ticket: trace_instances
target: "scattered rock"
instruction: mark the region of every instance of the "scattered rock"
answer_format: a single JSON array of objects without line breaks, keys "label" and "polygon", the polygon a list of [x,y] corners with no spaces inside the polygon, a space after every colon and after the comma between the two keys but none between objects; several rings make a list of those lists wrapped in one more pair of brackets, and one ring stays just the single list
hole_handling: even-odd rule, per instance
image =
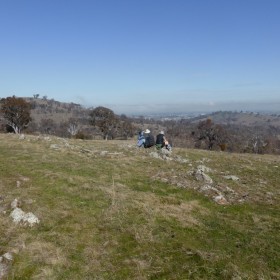
[{"label": "scattered rock", "polygon": [[26,224],[32,227],[34,225],[39,223],[40,222],[38,218],[32,213],[31,212],[27,213],[26,213],[21,209],[16,207],[11,213],[10,215],[13,219],[13,221],[17,224],[23,222],[21,223]]},{"label": "scattered rock", "polygon": [[200,187],[199,190],[201,192],[209,191],[210,190],[214,190],[216,193],[217,190],[213,187],[210,185],[204,185]]},{"label": "scattered rock", "polygon": [[25,135],[24,134],[20,134],[19,136],[19,140],[24,140],[25,139]]},{"label": "scattered rock", "polygon": [[25,202],[23,203],[28,204],[33,204],[34,200],[30,198],[27,199],[23,201]]},{"label": "scattered rock", "polygon": [[229,203],[228,202],[223,195],[219,195],[217,196],[216,196],[213,198],[216,203],[221,205],[225,205]]},{"label": "scattered rock", "polygon": [[10,253],[8,252],[6,253],[1,256],[0,257],[0,279],[2,279],[6,276],[7,276],[10,264],[13,260],[13,255]]},{"label": "scattered rock", "polygon": [[149,155],[154,158],[158,159],[162,159],[158,153],[156,152],[151,152]]},{"label": "scattered rock", "polygon": [[213,171],[209,168],[203,165],[199,165],[197,168],[197,170],[198,170],[204,173],[206,172],[210,172]]},{"label": "scattered rock", "polygon": [[176,161],[182,163],[189,163],[189,159],[182,158],[181,156],[177,156],[173,159]]},{"label": "scattered rock", "polygon": [[3,253],[2,257],[9,261],[13,261],[13,255],[10,253],[8,252],[4,254]]},{"label": "scattered rock", "polygon": [[22,176],[20,176],[20,180],[23,180],[21,181],[26,182],[30,180],[30,178]]},{"label": "scattered rock", "polygon": [[1,213],[5,214],[6,212],[6,208],[4,206],[0,206],[0,213]]},{"label": "scattered rock", "polygon": [[0,262],[0,279],[3,279],[8,273],[8,265],[6,263]]},{"label": "scattered rock", "polygon": [[19,205],[21,204],[17,198],[15,199],[14,200],[11,204],[11,208],[14,209],[21,206]]},{"label": "scattered rock", "polygon": [[108,154],[108,151],[101,151],[100,154],[102,156],[104,156]]},{"label": "scattered rock", "polygon": [[169,156],[171,155],[172,151],[165,149],[167,148],[163,148],[159,151],[164,155]]},{"label": "scattered rock", "polygon": [[170,156],[171,152],[166,149],[161,149],[160,151],[156,152],[150,152],[149,155],[154,158],[164,160],[172,160],[172,158]]},{"label": "scattered rock", "polygon": [[228,175],[226,176],[222,176],[226,179],[236,181],[240,180],[237,176],[233,175]]},{"label": "scattered rock", "polygon": [[91,154],[92,152],[92,151],[88,149],[83,148],[81,149],[80,150],[81,153],[86,153]]},{"label": "scattered rock", "polygon": [[203,172],[203,171],[199,169],[197,170],[196,171],[194,175],[195,177],[198,181],[202,181],[208,184],[212,184],[213,182],[212,178],[208,175]]},{"label": "scattered rock", "polygon": [[51,144],[50,147],[50,149],[59,150],[60,149],[59,145],[55,144]]}]

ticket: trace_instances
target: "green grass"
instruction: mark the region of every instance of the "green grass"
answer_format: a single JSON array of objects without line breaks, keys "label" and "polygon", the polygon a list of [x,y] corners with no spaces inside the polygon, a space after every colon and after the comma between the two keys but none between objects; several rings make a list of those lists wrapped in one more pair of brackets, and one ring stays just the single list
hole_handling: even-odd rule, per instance
[{"label": "green grass", "polygon": [[[15,252],[7,279],[280,279],[280,273],[280,217],[279,204],[280,158],[275,156],[242,155],[196,150],[174,149],[170,161],[155,159],[148,154],[153,150],[140,150],[133,147],[134,142],[124,141],[92,141],[68,140],[68,146],[63,139],[53,138],[49,142],[45,139],[27,135],[26,140],[21,140],[15,135],[1,134],[0,139],[0,194],[3,198],[0,205],[6,212],[1,212],[0,254],[7,252]],[[227,186],[234,190],[238,195],[229,205],[218,205],[211,198],[197,191],[202,183],[194,179],[190,172],[201,164],[211,168],[210,176],[214,181],[214,185]],[[21,208],[26,212],[31,211],[40,218],[40,224],[32,228],[14,225],[9,215],[11,210],[10,204],[16,197],[21,201]],[[240,177],[239,181],[225,180],[224,175],[234,175]],[[176,155],[189,160],[186,164],[176,161]],[[237,200],[245,193],[247,198],[241,203]],[[59,150],[50,148],[51,144],[58,144]]]}]

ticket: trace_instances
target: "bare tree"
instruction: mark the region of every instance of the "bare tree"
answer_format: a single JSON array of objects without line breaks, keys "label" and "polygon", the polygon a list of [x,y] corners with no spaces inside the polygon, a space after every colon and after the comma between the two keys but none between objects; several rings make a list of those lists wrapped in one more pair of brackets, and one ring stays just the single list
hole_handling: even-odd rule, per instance
[{"label": "bare tree", "polygon": [[265,148],[267,147],[269,142],[264,140],[264,138],[262,136],[258,135],[254,135],[251,139],[250,143],[252,147],[253,152],[256,154],[261,154],[263,153]]},{"label": "bare tree", "polygon": [[77,134],[79,131],[79,126],[77,120],[71,118],[71,120],[70,118],[67,126],[67,130],[71,135],[72,137],[76,135],[77,135]]},{"label": "bare tree", "polygon": [[127,119],[124,119],[126,120],[120,122],[118,127],[118,131],[121,137],[124,137],[125,139],[129,139],[128,138],[133,136],[136,128],[133,126],[131,122]]},{"label": "bare tree", "polygon": [[29,103],[27,102],[22,98],[18,98],[14,96],[10,97],[4,98],[1,99],[1,112],[5,121],[7,126],[11,127],[16,134],[20,134],[22,129],[23,129],[28,126],[28,125],[31,120],[30,111],[31,111],[31,107]]},{"label": "bare tree", "polygon": [[41,118],[40,126],[40,130],[42,133],[49,134],[54,134],[55,128],[56,126],[54,120],[49,118],[43,118],[42,120]]},{"label": "bare tree", "polygon": [[198,131],[197,140],[200,141],[205,141],[207,146],[209,150],[212,150],[214,145],[220,146],[219,147],[224,151],[227,140],[227,134],[225,130],[221,125],[217,125],[213,123],[211,119],[207,119],[206,121],[201,121],[198,125]]}]

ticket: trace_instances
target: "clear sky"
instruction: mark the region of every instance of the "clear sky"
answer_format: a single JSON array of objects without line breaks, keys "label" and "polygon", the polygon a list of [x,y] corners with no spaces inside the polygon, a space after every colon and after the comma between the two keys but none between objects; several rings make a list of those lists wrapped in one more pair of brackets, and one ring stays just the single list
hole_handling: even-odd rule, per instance
[{"label": "clear sky", "polygon": [[0,98],[14,95],[20,97],[31,97],[35,94],[61,101],[78,103],[87,106],[106,106],[118,113],[135,113],[203,110],[207,109],[236,109],[269,108],[280,109],[280,0],[86,0],[0,0]]}]

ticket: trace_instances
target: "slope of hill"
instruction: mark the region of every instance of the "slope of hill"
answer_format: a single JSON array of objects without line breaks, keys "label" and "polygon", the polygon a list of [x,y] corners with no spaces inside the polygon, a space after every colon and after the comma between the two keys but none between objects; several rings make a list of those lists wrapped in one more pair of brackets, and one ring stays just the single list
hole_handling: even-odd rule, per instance
[{"label": "slope of hill", "polygon": [[[279,157],[266,155],[242,155],[186,149],[174,149],[170,155],[151,149],[136,149],[134,141],[93,141],[69,140],[46,136],[26,136],[23,140],[12,134],[0,134],[0,167],[1,171],[0,186],[1,243],[0,260],[0,277],[6,275],[8,279],[280,279],[280,245],[279,226],[280,222]],[[40,221],[31,227],[24,220],[14,223],[11,215],[15,209],[20,209],[25,213],[33,213]]]},{"label": "slope of hill", "polygon": [[71,103],[67,103],[56,101],[52,99],[28,98],[25,98],[26,101],[30,103],[32,108],[31,112],[32,120],[37,123],[40,123],[41,120],[45,118],[52,119],[56,123],[58,123],[69,120],[71,118],[76,118],[80,119],[89,117],[89,109],[85,108],[79,104]]}]

